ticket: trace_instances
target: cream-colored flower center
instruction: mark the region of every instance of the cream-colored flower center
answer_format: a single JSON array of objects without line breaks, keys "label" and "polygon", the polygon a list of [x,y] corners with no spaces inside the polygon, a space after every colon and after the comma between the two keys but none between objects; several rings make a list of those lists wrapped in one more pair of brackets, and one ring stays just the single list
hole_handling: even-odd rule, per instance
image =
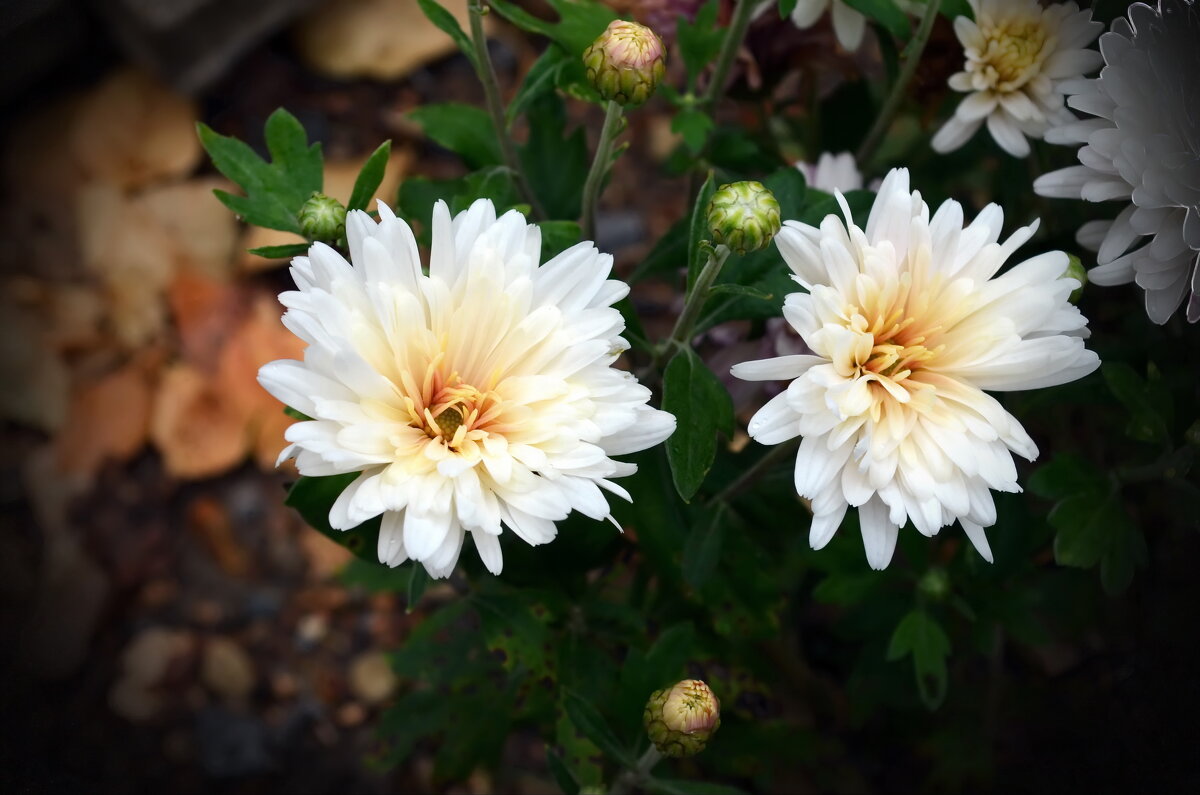
[{"label": "cream-colored flower center", "polygon": [[984,39],[984,46],[968,52],[967,69],[972,75],[977,90],[990,89],[1001,92],[1013,91],[1021,87],[1036,75],[1051,47],[1047,46],[1048,34],[1040,19],[1028,19],[981,21],[979,27]]},{"label": "cream-colored flower center", "polygon": [[440,441],[453,450],[459,450],[467,440],[478,441],[499,429],[497,423],[501,410],[501,398],[493,390],[482,390],[462,381],[457,372],[447,372],[443,367],[444,356],[440,354],[430,361],[421,384],[417,384],[409,373],[403,375],[405,393],[403,400],[410,425],[424,432],[431,440]]},{"label": "cream-colored flower center", "polygon": [[938,329],[927,330],[923,333],[910,333],[914,327],[915,317],[900,318],[901,310],[897,310],[889,317],[876,316],[874,323],[868,324],[866,317],[856,313],[851,320],[850,328],[857,333],[869,335],[872,343],[865,360],[855,362],[859,375],[869,373],[888,378],[897,383],[904,381],[916,370],[933,358],[945,346],[938,346],[932,350],[924,345],[930,333]]}]

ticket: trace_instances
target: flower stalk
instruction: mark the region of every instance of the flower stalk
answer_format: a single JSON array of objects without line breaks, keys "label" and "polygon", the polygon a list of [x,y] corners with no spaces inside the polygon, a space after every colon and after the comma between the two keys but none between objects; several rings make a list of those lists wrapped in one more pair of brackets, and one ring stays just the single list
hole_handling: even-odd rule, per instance
[{"label": "flower stalk", "polygon": [[535,219],[542,220],[547,217],[521,167],[505,118],[504,106],[500,96],[499,84],[487,46],[482,19],[487,10],[483,0],[469,0],[469,12],[472,43],[475,49],[477,74],[484,90],[486,104],[497,138],[502,158],[506,166],[512,173],[518,189],[529,205]]},{"label": "flower stalk", "polygon": [[638,761],[635,768],[623,771],[617,778],[609,791],[609,795],[625,795],[644,783],[648,777],[650,772],[664,756],[655,748],[652,744]]},{"label": "flower stalk", "polygon": [[881,143],[905,95],[906,90],[914,75],[940,9],[942,0],[927,0],[925,10],[916,32],[905,49],[907,55],[894,83],[871,129],[856,153],[855,158],[860,167],[865,167],[869,158],[873,156]]},{"label": "flower stalk", "polygon": [[686,345],[692,336],[695,326],[709,293],[732,251],[728,246],[717,244],[711,248],[706,264],[697,277],[692,289],[689,293],[683,310],[679,316],[665,346],[668,350],[673,347]]},{"label": "flower stalk", "polygon": [[607,103],[605,117],[595,155],[585,182],[583,192],[581,225],[584,239],[594,239],[596,210],[604,179],[612,163],[612,153],[613,143],[620,128],[623,118],[623,108],[618,102],[611,100]]},{"label": "flower stalk", "polygon": [[712,106],[722,95],[729,72],[744,39],[752,17],[754,8],[758,3],[754,0],[739,0],[722,44],[710,82],[700,104],[707,108]]}]

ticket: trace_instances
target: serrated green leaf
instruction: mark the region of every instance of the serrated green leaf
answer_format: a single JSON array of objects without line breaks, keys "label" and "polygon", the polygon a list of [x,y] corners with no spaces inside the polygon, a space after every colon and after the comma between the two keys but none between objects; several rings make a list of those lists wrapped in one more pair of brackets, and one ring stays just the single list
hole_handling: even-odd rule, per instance
[{"label": "serrated green leaf", "polygon": [[887,28],[892,35],[900,39],[906,39],[912,34],[908,16],[900,9],[894,0],[842,0],[845,4]]},{"label": "serrated green leaf", "polygon": [[698,154],[704,147],[707,142],[709,133],[714,129],[715,124],[712,118],[705,112],[697,108],[689,108],[680,111],[672,120],[671,127],[672,132],[682,135],[685,144],[692,154]]},{"label": "serrated green leaf", "polygon": [[694,20],[690,21],[680,14],[677,25],[677,41],[687,74],[689,90],[695,85],[696,78],[716,57],[720,51],[727,29],[716,24],[719,7],[719,0],[709,0],[695,12]]},{"label": "serrated green leaf", "polygon": [[691,349],[681,350],[670,362],[664,371],[663,410],[683,419],[666,443],[668,457],[676,489],[685,502],[690,501],[700,487],[712,465],[716,451],[716,431],[732,436],[734,425],[733,403],[724,386]]},{"label": "serrated green leaf", "polygon": [[365,209],[384,178],[386,168],[390,154],[391,143],[389,139],[381,144],[365,162],[356,179],[350,198],[346,205],[347,210]]},{"label": "serrated green leaf", "polygon": [[460,103],[449,102],[421,106],[409,112],[407,116],[420,125],[428,137],[441,146],[461,156],[470,168],[475,169],[503,163],[491,118],[484,109]]},{"label": "serrated green leaf", "polygon": [[1125,432],[1132,438],[1148,442],[1168,442],[1170,437],[1167,417],[1162,410],[1169,409],[1169,393],[1163,406],[1162,390],[1144,380],[1128,365],[1122,362],[1106,362],[1101,367],[1101,372],[1111,392],[1129,411],[1131,417]]},{"label": "serrated green leaf", "polygon": [[611,21],[617,18],[615,11],[600,3],[589,0],[545,0],[557,13],[559,19],[554,22],[535,17],[510,0],[489,0],[489,5],[520,29],[547,37],[564,48],[568,57],[573,56],[581,60],[583,51],[600,35]]},{"label": "serrated green leaf", "polygon": [[688,234],[687,277],[687,290],[690,292],[707,259],[708,246],[701,245],[712,237],[708,228],[707,213],[709,203],[716,190],[713,172],[710,170],[706,179],[700,189],[694,202]]},{"label": "serrated green leaf", "polygon": [[562,705],[572,723],[590,740],[599,748],[617,762],[627,767],[635,767],[636,761],[626,746],[619,741],[602,716],[593,705],[576,692],[563,688]]},{"label": "serrated green leaf", "polygon": [[464,32],[455,16],[435,0],[418,0],[419,5],[427,18],[437,27],[448,35],[478,71],[479,66],[474,46],[468,35]]},{"label": "serrated green leaf", "polygon": [[289,259],[296,256],[301,256],[306,255],[309,249],[309,244],[305,243],[299,243],[295,244],[286,244],[253,248],[254,249],[248,249],[248,253],[268,259]]},{"label": "serrated green leaf", "polygon": [[912,656],[917,685],[922,700],[929,709],[936,709],[944,699],[947,687],[948,673],[946,658],[950,650],[950,640],[936,620],[922,609],[914,609],[904,616],[893,633],[888,646],[887,659],[895,661],[907,655]]},{"label": "serrated green leaf", "polygon": [[309,145],[306,131],[298,119],[282,108],[278,108],[268,118],[264,128],[267,147],[272,159],[272,164],[287,175],[297,194],[306,199],[315,191],[321,191],[323,184],[323,161],[320,143]]}]

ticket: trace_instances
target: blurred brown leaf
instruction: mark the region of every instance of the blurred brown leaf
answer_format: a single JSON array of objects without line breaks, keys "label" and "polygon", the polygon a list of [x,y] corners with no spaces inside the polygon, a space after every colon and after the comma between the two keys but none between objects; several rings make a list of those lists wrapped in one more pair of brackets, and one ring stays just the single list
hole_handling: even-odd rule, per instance
[{"label": "blurred brown leaf", "polygon": [[236,217],[212,195],[215,188],[230,190],[230,183],[220,178],[199,178],[180,183],[151,188],[139,194],[133,201],[134,216],[156,224],[164,231],[176,267],[186,267],[219,279],[227,278],[230,274],[239,231]]},{"label": "blurred brown leaf", "polygon": [[171,476],[185,480],[199,479],[219,475],[240,463],[246,452],[245,418],[226,398],[208,373],[185,363],[179,363],[165,370],[155,398],[151,423],[151,439],[163,457],[164,467]]},{"label": "blurred brown leaf", "polygon": [[105,462],[111,460],[121,462],[127,460],[140,450],[146,442],[151,404],[151,381],[156,357],[148,355],[139,357],[120,368],[95,380],[79,384],[73,391],[65,424],[55,437],[56,462],[59,472],[90,481]]},{"label": "blurred brown leaf", "polygon": [[[299,50],[314,69],[336,77],[366,77],[382,80],[396,80],[428,62],[455,51],[455,43],[424,16],[418,4],[412,0],[328,0],[301,20],[295,31]],[[442,4],[456,17],[464,29],[468,28],[467,0],[443,0]]]}]

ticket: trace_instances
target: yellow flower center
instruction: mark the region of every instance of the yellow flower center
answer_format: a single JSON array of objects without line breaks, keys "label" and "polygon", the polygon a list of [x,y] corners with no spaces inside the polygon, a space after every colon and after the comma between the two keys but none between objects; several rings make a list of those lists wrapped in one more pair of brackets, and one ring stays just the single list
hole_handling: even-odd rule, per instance
[{"label": "yellow flower center", "polygon": [[1021,87],[1035,76],[1043,61],[1052,48],[1047,46],[1049,35],[1039,19],[1018,19],[1014,20],[981,20],[979,26],[985,42],[978,52],[969,53],[967,68],[973,74],[976,89],[988,88],[1002,92],[1012,91]]},{"label": "yellow flower center", "polygon": [[466,440],[478,440],[499,429],[496,422],[500,414],[500,397],[493,391],[484,391],[462,381],[457,372],[445,373],[442,367],[443,355],[438,353],[427,366],[423,381],[419,386],[406,372],[403,377],[406,394],[403,399],[410,425],[424,432],[430,439],[440,441],[453,450],[460,448]]}]

